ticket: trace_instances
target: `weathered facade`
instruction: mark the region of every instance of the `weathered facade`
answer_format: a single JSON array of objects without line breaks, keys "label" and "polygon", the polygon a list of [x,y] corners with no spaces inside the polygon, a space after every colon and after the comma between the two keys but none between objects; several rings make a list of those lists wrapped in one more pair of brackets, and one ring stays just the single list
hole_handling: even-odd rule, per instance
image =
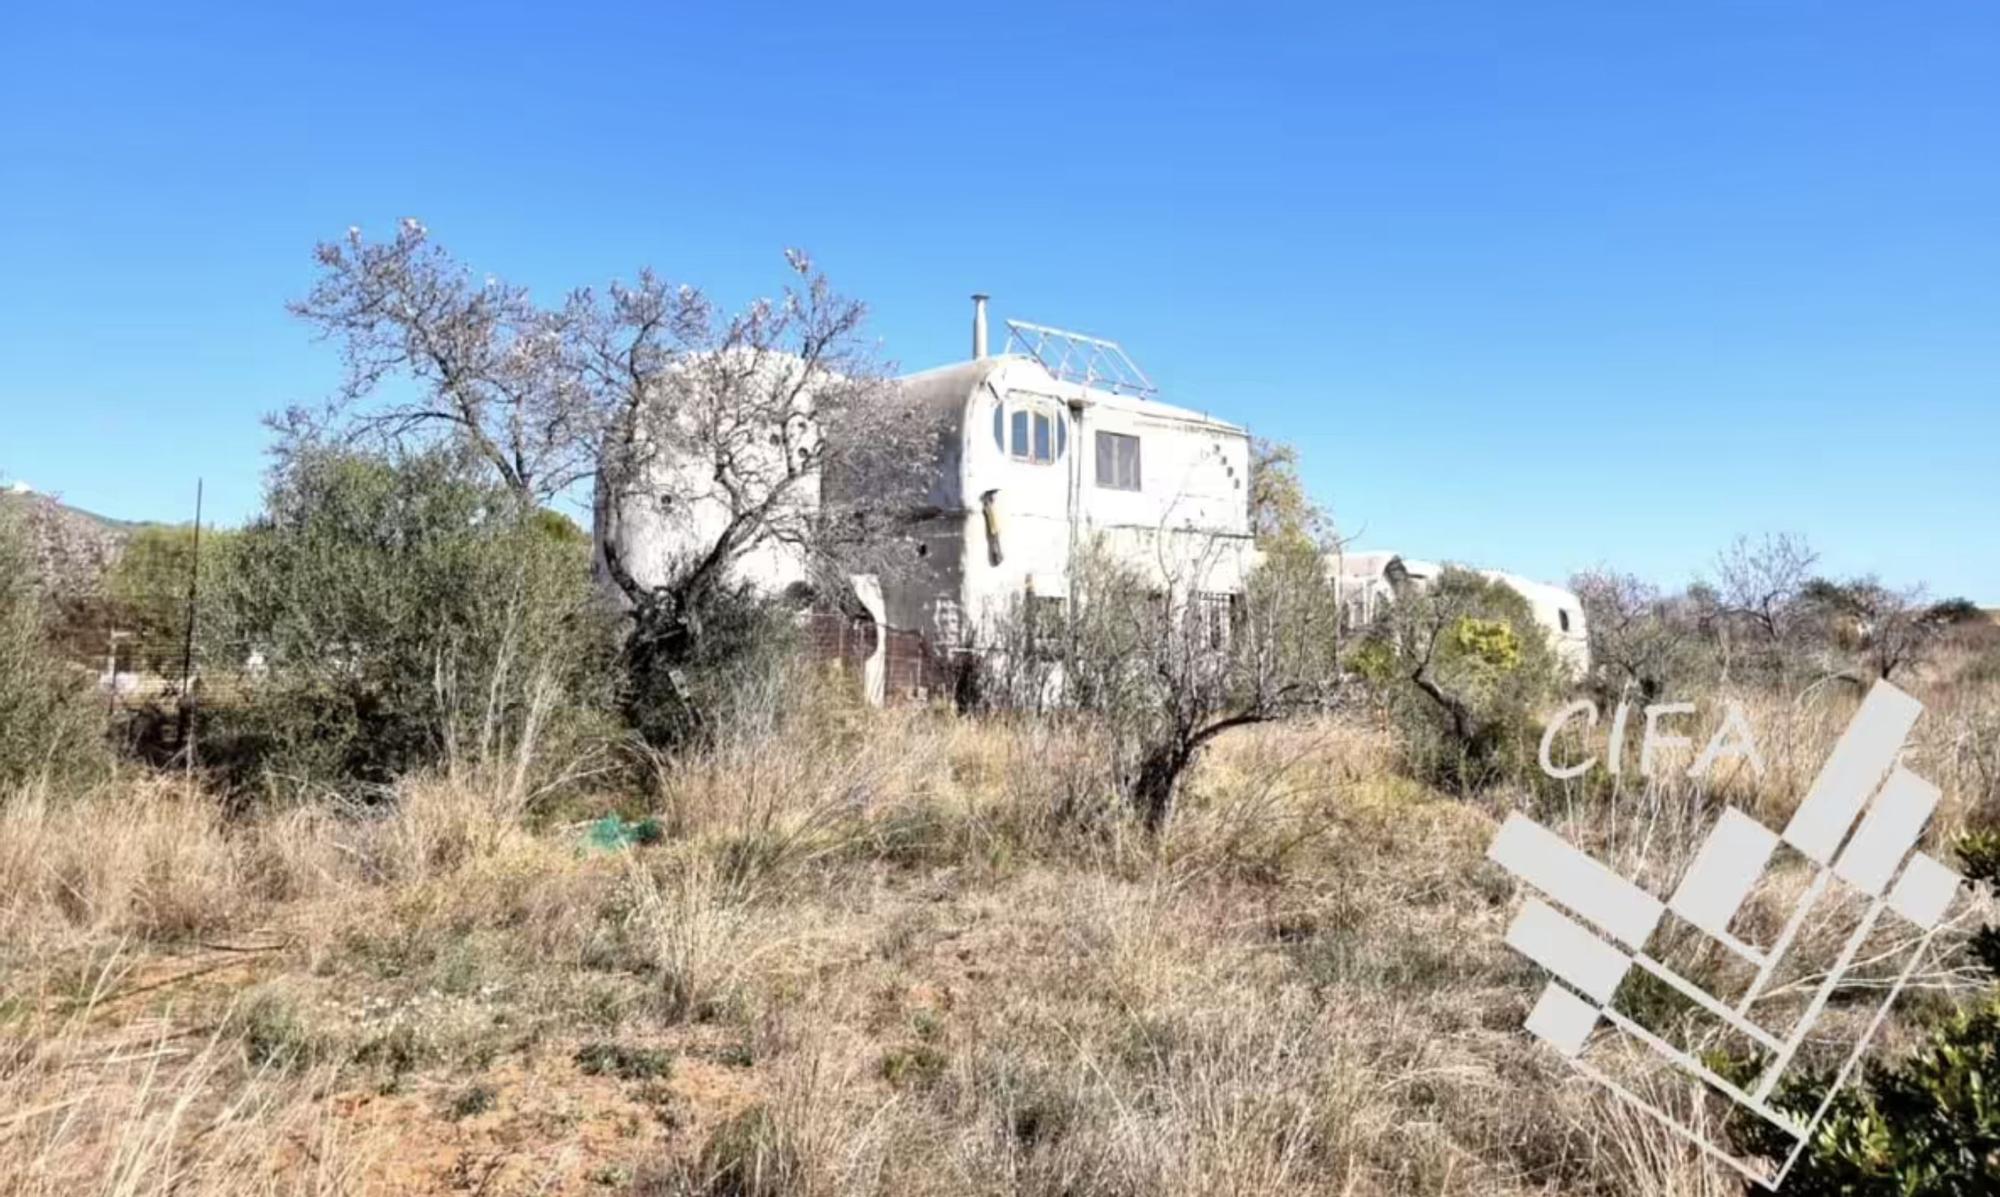
[{"label": "weathered facade", "polygon": [[[1011,322],[1010,351],[988,354],[983,297],[977,297],[971,359],[897,379],[893,399],[932,451],[907,466],[929,478],[927,492],[910,508],[881,513],[907,541],[891,569],[851,579],[852,603],[811,615],[811,638],[821,655],[856,665],[870,700],[938,695],[950,687],[966,654],[993,647],[1008,620],[1036,620],[1070,602],[1078,553],[1094,544],[1188,601],[1229,608],[1257,560],[1250,522],[1250,440],[1244,427],[1152,398],[1152,387],[1112,342]],[[616,491],[601,485],[596,524],[600,563],[607,546],[641,584],[660,585],[723,525],[727,510],[698,469],[664,456]],[[1440,567],[1389,552],[1338,556],[1328,561],[1353,618],[1366,620],[1404,586],[1435,577]],[[1568,591],[1488,571],[1525,596],[1564,661],[1579,671],[1588,666],[1581,606]],[[808,580],[805,561],[788,546],[774,541],[740,557],[731,572],[772,594]],[[854,507],[873,489],[897,493],[879,477],[815,477],[788,501]]]},{"label": "weathered facade", "polygon": [[1071,563],[1079,548],[1094,539],[1133,567],[1179,587],[1224,596],[1239,593],[1253,557],[1248,515],[1249,441],[1244,429],[1191,410],[1059,378],[1032,355],[982,357],[902,379],[905,394],[936,424],[941,464],[924,517],[915,529],[916,557],[909,568],[881,581],[888,625],[917,632],[938,649],[971,648],[990,641],[996,623],[1025,604],[1066,602],[1071,594]]}]

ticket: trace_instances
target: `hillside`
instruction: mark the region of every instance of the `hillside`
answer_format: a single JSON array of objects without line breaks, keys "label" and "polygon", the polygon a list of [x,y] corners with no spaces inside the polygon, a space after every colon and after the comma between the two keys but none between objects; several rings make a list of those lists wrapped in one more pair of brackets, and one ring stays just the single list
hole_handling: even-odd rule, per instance
[{"label": "hillside", "polygon": [[66,593],[90,593],[97,589],[104,573],[117,558],[131,534],[148,523],[114,519],[65,504],[54,497],[16,483],[0,492],[0,520],[24,527],[38,576],[47,584]]}]

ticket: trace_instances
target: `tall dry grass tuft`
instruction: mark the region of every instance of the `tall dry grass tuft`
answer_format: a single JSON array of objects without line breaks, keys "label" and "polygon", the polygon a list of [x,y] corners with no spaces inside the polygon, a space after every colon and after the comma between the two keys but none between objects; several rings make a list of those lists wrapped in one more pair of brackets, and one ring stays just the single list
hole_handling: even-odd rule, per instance
[{"label": "tall dry grass tuft", "polygon": [[334,1079],[329,1069],[299,1078],[248,1065],[242,1039],[221,1031],[192,1036],[174,1032],[169,1021],[142,1021],[107,1037],[101,1025],[105,1012],[90,1003],[63,1016],[8,1025],[0,1036],[0,1193],[10,1197],[134,1197],[169,1193],[205,1197],[255,1193],[310,1195],[358,1192],[371,1161],[372,1145],[341,1125],[320,1096]]},{"label": "tall dry grass tuft", "polygon": [[229,928],[245,916],[240,893],[244,877],[241,854],[213,797],[178,780],[149,779],[95,787],[79,795],[56,795],[45,785],[28,786],[0,803],[0,917],[13,932],[12,943],[43,935],[121,936],[154,941],[178,941]]},{"label": "tall dry grass tuft", "polygon": [[778,946],[772,921],[752,902],[753,883],[707,855],[694,855],[662,865],[634,865],[627,870],[628,934],[657,980],[660,1015],[671,1021],[712,1019],[731,1008],[761,957]]}]

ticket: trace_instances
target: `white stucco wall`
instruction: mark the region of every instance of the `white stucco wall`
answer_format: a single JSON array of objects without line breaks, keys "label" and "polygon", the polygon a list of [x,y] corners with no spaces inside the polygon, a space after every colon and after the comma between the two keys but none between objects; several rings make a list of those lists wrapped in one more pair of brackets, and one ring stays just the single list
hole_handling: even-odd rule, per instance
[{"label": "white stucco wall", "polygon": [[[1248,527],[1249,441],[1244,429],[1187,409],[1061,382],[1030,357],[997,357],[954,365],[903,379],[905,398],[936,423],[940,468],[929,497],[931,510],[906,531],[912,542],[901,566],[881,575],[881,600],[890,627],[921,632],[938,648],[969,646],[983,638],[980,632],[1027,594],[1069,597],[1071,552],[1096,537],[1134,567],[1183,589],[1238,593],[1254,559]],[[706,462],[662,454],[630,487],[600,497],[596,518],[598,544],[612,546],[639,582],[656,586],[714,541],[728,520],[728,508],[714,492]],[[993,433],[996,412],[1007,434],[1010,409],[1026,404],[1047,414],[1060,451],[1052,461],[1018,460]],[[773,592],[805,578],[804,561],[787,546],[766,543],[740,557],[731,575]],[[1098,484],[1094,441],[1099,431],[1138,438],[1141,486],[1133,491]],[[1000,561],[991,560],[982,495],[991,494],[1000,530]],[[819,479],[813,478],[794,497],[803,504],[819,502]]]},{"label": "white stucco wall", "polygon": [[[1069,598],[1071,552],[1096,537],[1135,568],[1178,586],[1228,593],[1240,591],[1250,560],[1248,505],[1249,441],[1242,429],[1181,408],[1057,381],[1031,358],[1000,359],[966,398],[962,408],[960,490],[967,514],[955,524],[963,548],[957,559],[959,602],[973,626],[986,626],[1026,594]],[[1139,440],[1139,490],[1100,485],[1096,475],[1096,435],[1101,432],[1133,436]],[[1053,438],[1061,450],[1054,461],[1020,460],[1009,451],[1013,411],[1023,408],[1044,412],[1062,428]],[[1001,561],[991,561],[981,500],[990,493],[999,519]]]},{"label": "white stucco wall", "polygon": [[[714,546],[732,518],[731,504],[716,476],[714,446],[696,438],[691,452],[666,446],[652,447],[642,434],[636,451],[645,464],[631,477],[614,482],[604,470],[598,475],[593,516],[596,565],[602,571],[605,546],[612,547],[635,580],[648,587],[661,585],[687,567],[689,560]],[[766,592],[776,593],[808,577],[803,556],[791,545],[765,540],[737,553],[728,574],[732,580],[748,581]],[[782,474],[784,448],[761,435],[747,435],[730,449],[741,459],[746,471],[774,478]],[[787,512],[811,512],[820,502],[820,478],[815,470],[791,483],[780,506]],[[773,357],[763,367],[770,372],[797,368],[797,359]],[[810,425],[792,449],[810,451],[816,446]]]}]

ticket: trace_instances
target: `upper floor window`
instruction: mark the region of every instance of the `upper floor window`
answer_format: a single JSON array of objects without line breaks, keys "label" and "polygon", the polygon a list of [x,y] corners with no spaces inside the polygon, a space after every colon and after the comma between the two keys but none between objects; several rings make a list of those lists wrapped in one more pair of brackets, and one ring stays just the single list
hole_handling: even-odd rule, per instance
[{"label": "upper floor window", "polygon": [[1096,483],[1101,487],[1134,491],[1141,490],[1141,469],[1140,442],[1138,436],[1102,431],[1097,431],[1095,443]]},{"label": "upper floor window", "polygon": [[1067,424],[1060,406],[1053,401],[1010,393],[1006,402],[995,406],[993,428],[996,446],[1013,459],[1040,464],[1050,463],[1063,457],[1067,441]]}]

